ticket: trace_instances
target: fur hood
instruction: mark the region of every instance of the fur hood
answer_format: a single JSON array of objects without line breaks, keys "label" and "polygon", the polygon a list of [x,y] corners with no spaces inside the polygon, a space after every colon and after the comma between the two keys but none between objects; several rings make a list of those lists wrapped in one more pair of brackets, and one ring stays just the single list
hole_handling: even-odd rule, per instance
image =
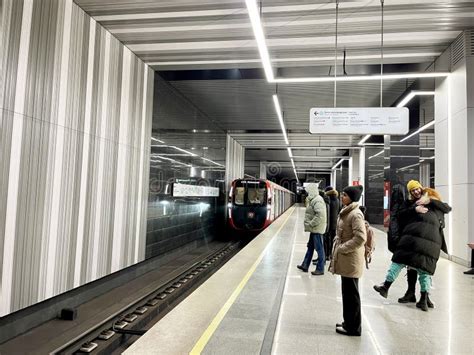
[{"label": "fur hood", "polygon": [[338,191],[334,189],[332,190],[330,190],[324,193],[328,196],[334,196],[338,197],[339,195]]},{"label": "fur hood", "polygon": [[309,183],[305,190],[308,194],[308,199],[311,200],[315,198],[317,196],[319,196],[318,184],[314,183]]}]

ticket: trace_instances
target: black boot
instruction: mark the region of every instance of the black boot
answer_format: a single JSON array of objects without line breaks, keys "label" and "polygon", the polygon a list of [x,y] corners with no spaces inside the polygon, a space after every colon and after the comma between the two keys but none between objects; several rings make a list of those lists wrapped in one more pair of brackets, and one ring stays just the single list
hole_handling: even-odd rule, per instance
[{"label": "black boot", "polygon": [[373,286],[374,290],[376,290],[382,297],[387,298],[388,294],[388,291],[392,283],[393,282],[385,281],[382,284]]},{"label": "black boot", "polygon": [[404,296],[398,299],[399,304],[400,303],[405,303],[416,302],[415,290],[416,286],[417,276],[417,271],[412,269],[408,269],[407,276],[408,288]]},{"label": "black boot", "polygon": [[415,303],[416,301],[416,297],[415,292],[408,290],[407,290],[404,296],[398,299],[398,302],[401,303]]},{"label": "black boot", "polygon": [[427,303],[428,307],[433,309],[434,308],[435,308],[434,304],[432,303],[429,297],[429,293],[427,296]]},{"label": "black boot", "polygon": [[421,309],[426,312],[427,310],[428,312],[428,306],[427,302],[428,294],[427,292],[421,292],[421,296],[419,302],[416,303],[416,307]]}]

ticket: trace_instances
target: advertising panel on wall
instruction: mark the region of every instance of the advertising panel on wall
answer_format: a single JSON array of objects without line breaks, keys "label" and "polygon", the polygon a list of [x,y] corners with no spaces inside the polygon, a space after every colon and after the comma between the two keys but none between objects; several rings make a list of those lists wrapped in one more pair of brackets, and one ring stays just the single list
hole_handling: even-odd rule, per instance
[{"label": "advertising panel on wall", "polygon": [[353,134],[392,135],[404,135],[408,133],[409,129],[409,110],[405,107],[390,107],[386,108],[310,108],[310,133],[315,134]]}]

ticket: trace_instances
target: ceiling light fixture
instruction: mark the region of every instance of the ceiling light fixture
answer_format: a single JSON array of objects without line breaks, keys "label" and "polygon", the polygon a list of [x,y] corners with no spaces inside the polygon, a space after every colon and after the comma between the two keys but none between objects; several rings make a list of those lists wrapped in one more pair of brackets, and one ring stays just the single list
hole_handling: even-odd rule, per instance
[{"label": "ceiling light fixture", "polygon": [[297,172],[294,168],[295,179],[296,177],[297,183],[300,183],[297,173]]},{"label": "ceiling light fixture", "polygon": [[207,161],[218,166],[225,167],[225,166],[212,160],[207,158],[201,157],[202,160]]},{"label": "ceiling light fixture", "polygon": [[372,136],[369,134],[365,136],[360,140],[362,141],[359,141],[358,145],[364,145],[364,143]]},{"label": "ceiling light fixture", "polygon": [[287,147],[289,148],[287,148],[288,152],[290,158],[291,158],[295,157],[293,156],[291,148]]},{"label": "ceiling light fixture", "polygon": [[184,149],[175,146],[163,145],[151,145],[151,147],[168,148],[172,148],[176,150],[180,151],[187,154],[191,156],[197,156],[197,155]]},{"label": "ceiling light fixture", "polygon": [[[147,62],[147,64],[151,66],[171,66],[194,65],[204,65],[227,64],[237,64],[260,63],[260,59],[251,58],[253,59],[240,59],[218,60],[200,60],[178,61]],[[304,57],[282,58],[273,58],[271,63],[292,62],[322,62],[333,61],[334,57],[330,56],[320,56],[316,57]],[[426,53],[402,53],[384,54],[384,58],[431,57],[437,57],[441,55],[441,52],[430,52]],[[347,59],[353,61],[371,59],[377,59],[381,56],[377,54],[367,55],[353,55],[347,54]],[[113,33],[118,33],[120,32],[114,29]],[[138,29],[143,33],[143,28]],[[124,33],[130,31],[128,28]]]},{"label": "ceiling light fixture", "polygon": [[433,120],[421,127],[417,130],[411,134],[400,140],[399,142],[403,142],[412,137],[416,135],[430,127],[434,125],[435,124],[435,120]]},{"label": "ceiling light fixture", "polygon": [[184,149],[174,146],[168,146],[170,147],[177,150],[188,154],[192,156],[197,156],[197,155]]},{"label": "ceiling light fixture", "polygon": [[380,155],[385,152],[383,151],[385,150],[381,150],[381,151],[369,157],[368,159],[371,159]]},{"label": "ceiling light fixture", "polygon": [[337,159],[343,158],[346,157],[341,155],[333,156],[315,156],[299,155],[297,156],[293,155],[292,158],[296,159],[300,159],[308,161],[311,160],[320,160]]},{"label": "ceiling light fixture", "polygon": [[273,98],[275,108],[284,137],[286,144],[289,145],[289,141],[287,135],[285,126],[283,120],[280,104],[278,98],[279,97],[275,94],[274,93]]},{"label": "ceiling light fixture", "polygon": [[[363,75],[343,76],[339,76],[336,78],[327,76],[319,77],[310,77],[288,78],[276,78],[270,83],[297,83],[320,82],[333,82],[334,80],[347,82],[354,81],[367,81],[380,80],[382,77],[379,73],[376,75]],[[411,73],[389,74],[383,74],[383,78],[385,80],[410,79],[445,77],[449,76],[449,73],[443,72],[424,72],[422,73]]]},{"label": "ceiling light fixture", "polygon": [[246,4],[253,31],[258,47],[260,55],[261,61],[263,65],[266,76],[268,82],[272,82],[274,79],[272,67],[270,58],[267,46],[265,40],[265,36],[263,31],[263,27],[261,22],[258,8],[255,0],[246,0]]},{"label": "ceiling light fixture", "polygon": [[335,170],[344,160],[344,158],[341,158],[331,169],[331,170]]},{"label": "ceiling light fixture", "polygon": [[[270,83],[293,83],[316,82],[350,81],[361,81],[380,80],[382,79],[382,75],[362,75],[346,76],[332,77],[328,76],[320,77],[283,78],[274,78],[273,71],[267,45],[266,44],[265,37],[256,1],[254,0],[246,0],[246,4],[253,31],[260,55],[260,59],[262,63],[266,76],[267,81]],[[447,77],[450,73],[442,72],[424,72],[420,73],[383,74],[384,80],[428,78],[441,77]]]},{"label": "ceiling light fixture", "polygon": [[295,166],[294,160],[292,158],[291,161],[293,169],[296,169]]},{"label": "ceiling light fixture", "polygon": [[166,157],[160,155],[156,155],[154,156],[161,158],[159,159],[164,159],[175,163],[181,165],[189,167],[192,167],[192,165],[184,163],[174,159]]},{"label": "ceiling light fixture", "polygon": [[408,94],[398,103],[396,107],[403,107],[407,105],[415,96],[428,96],[435,95],[435,91],[419,91],[416,90],[412,91]]}]

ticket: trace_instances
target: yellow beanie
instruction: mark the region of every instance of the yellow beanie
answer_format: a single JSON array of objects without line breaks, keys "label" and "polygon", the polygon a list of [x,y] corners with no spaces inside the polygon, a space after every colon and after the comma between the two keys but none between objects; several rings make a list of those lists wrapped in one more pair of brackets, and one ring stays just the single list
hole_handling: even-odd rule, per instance
[{"label": "yellow beanie", "polygon": [[410,192],[415,189],[418,188],[422,189],[423,188],[419,181],[414,180],[410,180],[407,185],[408,192]]}]

